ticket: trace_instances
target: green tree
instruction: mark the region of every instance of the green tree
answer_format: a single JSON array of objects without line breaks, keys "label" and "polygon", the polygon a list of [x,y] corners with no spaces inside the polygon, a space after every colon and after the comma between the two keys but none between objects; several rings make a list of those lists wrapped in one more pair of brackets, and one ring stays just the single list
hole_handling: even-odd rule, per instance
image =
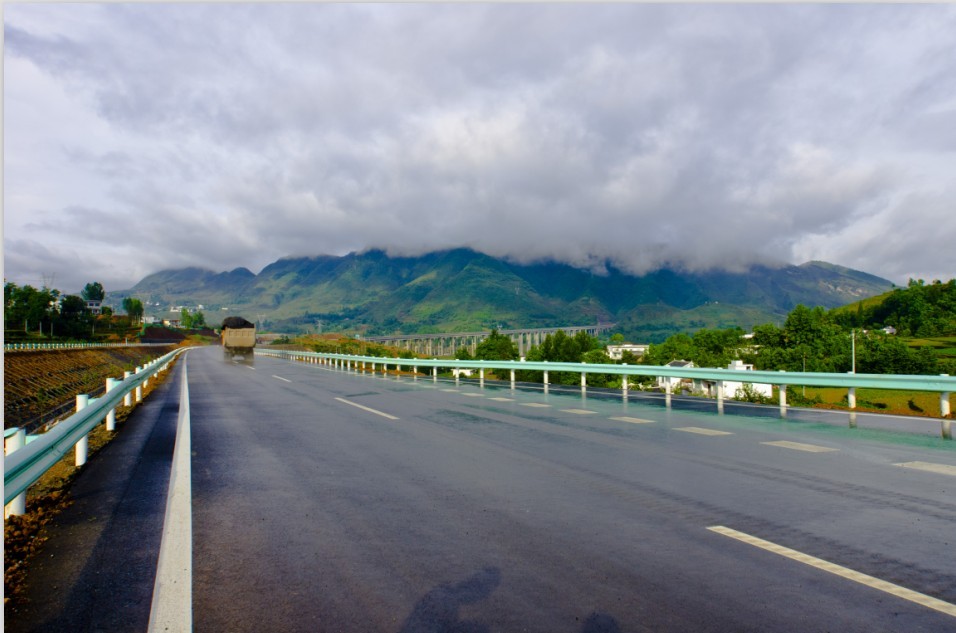
[{"label": "green tree", "polygon": [[142,302],[138,299],[131,297],[127,297],[123,299],[122,306],[130,318],[133,323],[138,323],[142,318],[144,311]]},{"label": "green tree", "polygon": [[4,287],[5,302],[4,307],[4,317],[6,325],[19,327],[22,322],[24,331],[44,330],[48,332],[56,314],[55,307],[60,295],[59,291],[45,288],[39,290],[29,285],[20,286],[7,282]]},{"label": "green tree", "polygon": [[84,299],[75,295],[69,295],[61,298],[58,315],[55,320],[56,324],[55,330],[58,336],[63,336],[71,338],[88,338],[92,332],[93,316]]},{"label": "green tree", "polygon": [[693,360],[697,355],[694,339],[690,335],[683,333],[679,333],[669,337],[663,343],[651,345],[642,359],[642,364],[659,366],[664,365],[674,360]]},{"label": "green tree", "polygon": [[480,343],[476,347],[474,358],[481,360],[514,360],[518,359],[519,355],[517,347],[508,336],[499,333],[497,329],[493,329],[490,335]]},{"label": "green tree", "polygon": [[88,301],[102,301],[105,297],[105,291],[101,283],[93,281],[95,282],[87,283],[82,292],[82,298]]}]

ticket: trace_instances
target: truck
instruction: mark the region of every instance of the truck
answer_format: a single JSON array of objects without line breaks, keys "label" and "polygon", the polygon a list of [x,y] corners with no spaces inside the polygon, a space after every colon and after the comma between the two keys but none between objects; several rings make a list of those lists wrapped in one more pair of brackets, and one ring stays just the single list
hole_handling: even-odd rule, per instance
[{"label": "truck", "polygon": [[234,357],[240,357],[252,354],[256,343],[256,330],[254,324],[241,317],[228,317],[223,320],[221,331],[221,341],[225,354]]}]

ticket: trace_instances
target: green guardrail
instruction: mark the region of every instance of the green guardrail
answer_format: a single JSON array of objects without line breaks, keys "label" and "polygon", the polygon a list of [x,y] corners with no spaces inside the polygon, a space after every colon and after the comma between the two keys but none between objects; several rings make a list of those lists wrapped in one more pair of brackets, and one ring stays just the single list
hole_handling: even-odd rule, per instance
[{"label": "green guardrail", "polygon": [[[780,406],[785,408],[785,387],[790,385],[847,388],[850,396],[850,409],[855,408],[855,389],[862,388],[934,392],[940,393],[940,413],[943,418],[942,436],[951,440],[949,394],[956,390],[956,377],[947,375],[915,375],[840,373],[824,373],[697,368],[683,368],[663,366],[550,362],[462,360],[450,359],[408,359],[283,350],[271,350],[256,348],[256,354],[333,363],[371,363],[399,368],[439,368],[518,371],[565,372],[580,373],[582,377],[582,388],[586,386],[586,374],[596,374],[687,379],[754,384],[770,384],[780,388]],[[626,380],[621,391],[627,392]]]},{"label": "green guardrail", "polygon": [[131,393],[168,365],[178,355],[189,348],[182,348],[169,353],[149,363],[140,371],[123,380],[118,380],[115,386],[99,398],[90,400],[87,406],[59,423],[46,433],[28,439],[27,445],[5,456],[4,468],[4,505],[8,504],[27,489],[64,456]]}]

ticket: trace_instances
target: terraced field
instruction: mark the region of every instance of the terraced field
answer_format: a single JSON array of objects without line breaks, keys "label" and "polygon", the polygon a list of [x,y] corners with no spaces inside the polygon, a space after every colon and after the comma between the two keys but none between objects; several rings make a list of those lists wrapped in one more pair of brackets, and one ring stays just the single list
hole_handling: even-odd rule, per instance
[{"label": "terraced field", "polygon": [[163,346],[45,351],[11,352],[4,354],[4,427],[25,427],[32,430],[55,418],[57,414],[70,411],[75,405],[75,395],[82,394],[98,395],[104,391],[106,377],[122,378],[124,371],[131,371],[149,361],[175,349],[176,345]]}]

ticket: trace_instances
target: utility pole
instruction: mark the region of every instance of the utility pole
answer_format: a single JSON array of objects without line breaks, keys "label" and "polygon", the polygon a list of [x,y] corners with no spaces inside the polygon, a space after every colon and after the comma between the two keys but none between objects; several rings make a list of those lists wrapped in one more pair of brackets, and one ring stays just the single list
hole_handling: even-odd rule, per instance
[{"label": "utility pole", "polygon": [[855,329],[853,329],[851,336],[851,354],[852,358],[851,373],[856,373],[855,370]]}]

